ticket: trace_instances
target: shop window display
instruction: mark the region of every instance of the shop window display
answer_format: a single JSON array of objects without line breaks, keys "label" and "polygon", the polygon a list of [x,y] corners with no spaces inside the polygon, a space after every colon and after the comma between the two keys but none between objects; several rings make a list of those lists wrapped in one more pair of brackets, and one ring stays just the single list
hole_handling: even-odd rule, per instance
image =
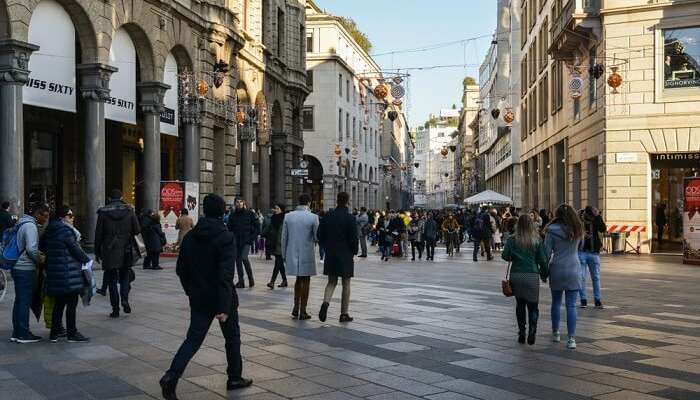
[{"label": "shop window display", "polygon": [[668,89],[700,87],[700,26],[685,28],[664,30],[664,87]]}]

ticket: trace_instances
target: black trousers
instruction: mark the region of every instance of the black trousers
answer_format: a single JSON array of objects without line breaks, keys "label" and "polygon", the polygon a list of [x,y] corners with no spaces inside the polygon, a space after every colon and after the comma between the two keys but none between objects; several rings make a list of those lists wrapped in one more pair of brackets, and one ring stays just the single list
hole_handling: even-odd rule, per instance
[{"label": "black trousers", "polygon": [[249,282],[253,282],[253,273],[249,259],[249,253],[252,245],[246,244],[238,244],[237,251],[237,255],[235,263],[238,276],[238,283],[244,282],[244,268],[249,280]]},{"label": "black trousers", "polygon": [[66,332],[69,337],[74,335],[77,331],[76,324],[76,311],[79,295],[78,293],[71,293],[58,296],[55,296],[55,303],[52,315],[52,331],[55,332],[60,327],[64,325],[62,323],[64,310],[65,308],[66,322]]},{"label": "black trousers", "polygon": [[485,250],[487,255],[487,259],[492,259],[490,240],[488,239],[475,238],[474,243],[473,260],[477,260],[478,255],[480,247],[483,246]]},{"label": "black trousers", "polygon": [[411,244],[412,258],[415,259],[416,253],[416,249],[418,250],[419,258],[422,258],[424,243],[425,242],[419,241],[411,241]]},{"label": "black trousers", "polygon": [[129,267],[125,268],[115,269],[105,271],[103,279],[106,280],[109,291],[110,303],[113,309],[118,309],[120,304],[128,303],[130,289],[129,272]]},{"label": "black trousers", "polygon": [[520,298],[516,298],[516,314],[519,330],[520,333],[524,333],[526,326],[526,307],[527,309],[527,314],[529,329],[532,333],[536,331],[537,323],[539,315],[538,303],[530,302],[524,299]]},{"label": "black trousers", "polygon": [[[215,313],[208,313],[199,311],[191,310],[191,319],[186,338],[176,354],[167,373],[177,378],[181,377],[188,364],[197,352],[203,343],[210,328],[211,324],[215,317]],[[225,348],[228,366],[227,371],[228,379],[234,380],[242,378],[242,359],[240,349],[241,345],[240,336],[240,330],[238,320],[238,314],[236,310],[231,310],[225,323],[219,323],[221,329],[225,340]]]},{"label": "black trousers", "polygon": [[426,257],[431,259],[431,261],[434,257],[436,241],[434,240],[429,239],[425,241],[426,251]]},{"label": "black trousers", "polygon": [[151,252],[149,251],[145,257],[143,263],[143,269],[147,269],[151,268],[155,269],[159,267],[159,264],[160,252]]},{"label": "black trousers", "polygon": [[270,282],[274,284],[276,280],[278,273],[281,274],[282,282],[287,282],[284,260],[282,256],[280,255],[274,255],[275,261],[273,272]]}]

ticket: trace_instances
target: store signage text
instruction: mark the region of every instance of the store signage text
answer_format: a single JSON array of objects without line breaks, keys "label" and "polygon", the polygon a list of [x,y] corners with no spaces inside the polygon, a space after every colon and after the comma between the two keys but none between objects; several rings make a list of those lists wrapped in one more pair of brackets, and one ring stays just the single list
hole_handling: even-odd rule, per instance
[{"label": "store signage text", "polygon": [[134,109],[135,103],[127,100],[111,97],[105,101],[106,104],[110,104],[111,105],[129,110],[133,110]]},{"label": "store signage text", "polygon": [[680,152],[676,153],[665,153],[651,154],[651,162],[653,168],[679,168],[700,167],[700,152]]},{"label": "store signage text", "polygon": [[166,123],[172,125],[176,124],[175,123],[175,110],[172,109],[164,106],[164,110],[161,112],[160,116],[160,120],[162,123]]},{"label": "store signage text", "polygon": [[70,86],[61,84],[56,82],[48,82],[44,80],[30,78],[25,85],[27,87],[46,91],[60,94],[64,94],[70,96],[74,94],[74,88]]}]

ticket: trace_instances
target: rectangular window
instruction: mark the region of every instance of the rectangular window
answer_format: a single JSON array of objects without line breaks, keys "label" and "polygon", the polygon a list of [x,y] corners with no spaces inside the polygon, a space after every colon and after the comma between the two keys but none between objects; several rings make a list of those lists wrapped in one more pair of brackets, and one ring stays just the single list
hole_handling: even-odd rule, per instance
[{"label": "rectangular window", "polygon": [[314,107],[312,106],[305,106],[302,111],[303,129],[303,130],[308,131],[313,131],[314,129]]},{"label": "rectangular window", "polygon": [[299,34],[298,39],[299,41],[298,58],[300,65],[305,65],[306,57],[305,43],[304,39],[306,36],[306,30],[304,25],[300,25],[299,27],[298,34]]},{"label": "rectangular window", "polygon": [[549,56],[548,58],[549,40],[549,32],[548,21],[546,18],[543,24],[541,39],[542,37],[542,52],[541,56],[542,60],[542,65],[541,70],[543,70],[547,67]]},{"label": "rectangular window", "polygon": [[314,51],[314,36],[313,31],[308,31],[306,34],[306,52],[309,53],[313,53]]},{"label": "rectangular window", "polygon": [[577,163],[572,165],[572,195],[573,203],[572,205],[575,210],[579,210],[583,208],[581,202],[581,198],[582,184],[581,186],[582,172],[581,163]]},{"label": "rectangular window", "polygon": [[348,80],[346,80],[346,101],[350,102],[350,81]]},{"label": "rectangular window", "polygon": [[526,82],[527,82],[528,70],[527,66],[528,58],[527,60],[527,55],[524,55],[522,60],[521,63],[521,95],[524,96],[527,92],[528,86]]},{"label": "rectangular window", "polygon": [[663,31],[664,39],[664,89],[695,88],[700,87],[700,26],[675,29],[668,29]]},{"label": "rectangular window", "polygon": [[339,109],[338,120],[338,141],[342,141],[343,139],[343,110],[341,109]]},{"label": "rectangular window", "polygon": [[277,18],[277,53],[279,57],[284,59],[283,55],[285,50],[285,13],[280,9],[278,9]]},{"label": "rectangular window", "polygon": [[[588,79],[589,83],[589,108],[593,108],[593,106],[596,102],[597,92],[597,81],[591,74]],[[596,48],[595,46],[589,50],[589,71],[592,71],[596,64],[596,60],[597,54]]]},{"label": "rectangular window", "polygon": [[356,117],[353,117],[352,120],[352,135],[353,143],[355,143],[357,139],[356,130]]},{"label": "rectangular window", "polygon": [[313,90],[314,78],[313,70],[307,70],[306,80],[306,84],[309,89],[312,90]]},{"label": "rectangular window", "polygon": [[528,16],[527,3],[525,2],[526,3],[522,5],[521,20],[521,25],[522,29],[520,30],[521,40],[521,48],[525,48],[524,47],[527,41],[527,30],[524,28],[527,26],[528,22]]},{"label": "rectangular window", "polygon": [[346,138],[350,138],[351,131],[350,124],[350,114],[348,113],[346,113]]},{"label": "rectangular window", "polygon": [[552,90],[551,103],[552,115],[556,114],[557,110],[557,93],[558,71],[558,63],[556,60],[552,65],[551,69],[552,83]]},{"label": "rectangular window", "polygon": [[521,141],[527,140],[526,139],[528,134],[527,113],[528,113],[527,108],[527,99],[523,99],[521,106]]},{"label": "rectangular window", "polygon": [[599,179],[598,168],[598,160],[596,156],[587,160],[587,187],[588,191],[587,202],[586,206],[598,207],[599,191],[599,187],[598,183]]},{"label": "rectangular window", "polygon": [[547,122],[549,113],[549,76],[546,72],[542,79],[542,87],[541,94],[542,100],[540,106],[542,110],[542,123]]},{"label": "rectangular window", "polygon": [[343,94],[343,78],[342,74],[339,74],[338,80],[339,96],[340,97],[342,98]]},{"label": "rectangular window", "polygon": [[580,110],[581,112],[580,98],[577,98],[573,100],[573,119],[576,121],[580,119]]}]

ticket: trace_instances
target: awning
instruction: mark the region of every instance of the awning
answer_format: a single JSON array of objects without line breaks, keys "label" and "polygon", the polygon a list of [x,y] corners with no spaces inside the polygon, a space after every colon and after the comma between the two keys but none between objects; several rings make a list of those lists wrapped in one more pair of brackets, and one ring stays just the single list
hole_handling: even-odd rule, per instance
[{"label": "awning", "polygon": [[502,205],[511,205],[513,200],[509,197],[493,191],[491,190],[487,190],[480,193],[470,197],[464,200],[465,203],[469,205],[499,204]]}]

